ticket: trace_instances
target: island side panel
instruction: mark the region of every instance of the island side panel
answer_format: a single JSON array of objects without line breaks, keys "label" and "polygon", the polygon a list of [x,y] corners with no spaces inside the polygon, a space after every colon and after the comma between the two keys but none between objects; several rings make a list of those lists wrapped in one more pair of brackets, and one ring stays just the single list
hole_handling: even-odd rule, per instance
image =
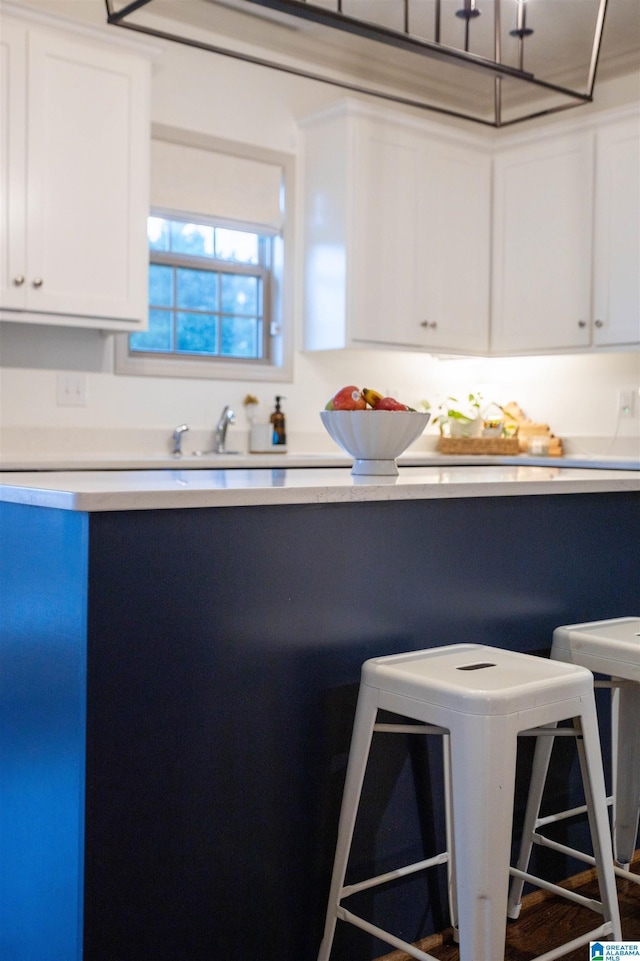
[{"label": "island side panel", "polygon": [[[268,961],[313,961],[318,950],[360,666],[366,657],[451,643],[473,642],[538,653],[547,651],[557,624],[637,613],[640,581],[640,496],[630,493],[108,513],[91,516],[87,781],[87,829],[85,961],[210,961],[211,956]],[[422,814],[440,774],[425,749],[384,743],[373,758],[373,800],[356,837],[355,870],[387,869],[421,853],[421,842],[438,843]],[[388,920],[402,938],[415,939],[442,926],[446,901],[440,884],[413,878],[404,893],[365,895],[383,927]],[[344,928],[337,938],[335,961],[367,961],[386,950],[363,932]],[[414,772],[420,773],[422,808],[415,811]]]},{"label": "island side panel", "polygon": [[0,503],[0,957],[9,961],[80,961],[82,955],[86,642],[88,515]]}]

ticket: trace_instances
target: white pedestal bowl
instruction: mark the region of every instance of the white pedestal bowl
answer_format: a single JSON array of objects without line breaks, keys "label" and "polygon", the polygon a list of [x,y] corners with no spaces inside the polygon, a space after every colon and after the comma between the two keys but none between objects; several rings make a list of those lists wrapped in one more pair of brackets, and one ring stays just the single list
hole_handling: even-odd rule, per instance
[{"label": "white pedestal bowl", "polygon": [[422,433],[429,422],[430,414],[412,411],[339,410],[335,411],[324,410],[319,414],[327,431],[335,442],[354,459],[352,475],[398,475],[396,460]]}]

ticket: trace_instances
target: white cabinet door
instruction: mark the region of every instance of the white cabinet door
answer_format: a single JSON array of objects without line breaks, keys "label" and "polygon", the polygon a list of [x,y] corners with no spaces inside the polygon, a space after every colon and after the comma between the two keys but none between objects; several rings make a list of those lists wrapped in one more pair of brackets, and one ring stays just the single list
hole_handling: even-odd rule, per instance
[{"label": "white cabinet door", "polygon": [[416,256],[417,304],[418,322],[425,331],[429,349],[482,353],[487,353],[489,342],[491,215],[491,157],[480,150],[433,140],[423,149],[417,195],[418,209]]},{"label": "white cabinet door", "polygon": [[494,353],[513,353],[586,347],[590,345],[593,182],[593,133],[577,132],[573,135],[550,138],[542,142],[504,151],[495,158],[494,252],[491,348]]},{"label": "white cabinet door", "polygon": [[[3,126],[7,130],[10,156],[3,159],[2,184],[11,200],[3,230],[8,230],[7,254],[3,256],[2,318],[40,323],[85,324],[120,329],[144,327],[147,313],[147,264],[146,219],[148,212],[149,64],[137,56],[44,27],[17,27],[3,51],[9,67]],[[3,42],[7,36],[3,22]]]},{"label": "white cabinet door", "polygon": [[608,346],[640,343],[640,121],[636,118],[605,127],[596,134],[596,192],[594,262],[594,345]]},{"label": "white cabinet door", "polygon": [[303,221],[304,241],[304,346],[306,350],[334,350],[351,346],[349,323],[351,315],[352,266],[351,243],[353,206],[349,180],[355,147],[353,127],[339,117],[332,115],[313,123],[305,129]]},{"label": "white cabinet door", "polygon": [[490,194],[490,158],[465,146],[452,145],[421,129],[342,109],[309,124],[306,131],[305,200],[305,347],[312,350],[375,346],[428,351],[485,351],[488,344]]},{"label": "white cabinet door", "polygon": [[353,267],[354,301],[352,336],[356,341],[414,348],[424,346],[423,332],[418,325],[415,312],[416,235],[417,231],[416,189],[419,157],[417,144],[399,128],[387,128],[366,122],[359,124],[356,149],[356,162],[352,177],[352,189],[354,193],[354,230]]},{"label": "white cabinet door", "polygon": [[21,24],[3,20],[0,32],[0,308],[23,308],[25,300],[26,198],[26,51],[26,28]]},{"label": "white cabinet door", "polygon": [[419,151],[410,131],[341,107],[308,124],[305,133],[305,212],[304,216],[305,280],[305,348],[309,350],[380,346],[421,348],[422,331],[415,321],[415,250],[416,218],[415,189]]}]

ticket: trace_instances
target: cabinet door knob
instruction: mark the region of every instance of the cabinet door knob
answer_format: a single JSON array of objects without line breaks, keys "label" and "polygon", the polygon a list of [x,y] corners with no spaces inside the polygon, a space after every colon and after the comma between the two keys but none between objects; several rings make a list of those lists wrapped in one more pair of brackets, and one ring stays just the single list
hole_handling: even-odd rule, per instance
[{"label": "cabinet door knob", "polygon": [[35,277],[31,285],[35,288],[40,288],[43,284],[43,279],[39,277]]},{"label": "cabinet door knob", "polygon": [[578,320],[578,325],[580,328],[584,328],[586,327],[586,323],[584,320],[580,320],[579,322]]},{"label": "cabinet door knob", "polygon": [[25,277],[22,275],[18,275],[14,277],[13,282],[15,286],[21,286],[25,281]]},{"label": "cabinet door knob", "polygon": [[595,320],[595,327],[598,328],[602,328],[604,325],[602,320]]},{"label": "cabinet door knob", "polygon": [[434,321],[430,322],[426,321],[422,321],[420,324],[421,327],[426,328],[436,329],[437,327],[437,322]]}]

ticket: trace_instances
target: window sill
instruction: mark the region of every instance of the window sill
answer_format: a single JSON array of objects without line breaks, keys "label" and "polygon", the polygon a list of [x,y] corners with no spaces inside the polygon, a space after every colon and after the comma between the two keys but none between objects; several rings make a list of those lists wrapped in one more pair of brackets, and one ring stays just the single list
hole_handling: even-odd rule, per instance
[{"label": "window sill", "polygon": [[285,359],[282,364],[252,361],[226,361],[187,359],[182,360],[174,356],[166,357],[134,356],[129,353],[127,335],[116,336],[114,373],[122,375],[168,377],[177,379],[186,378],[266,382],[291,382],[293,378],[291,359]]}]

